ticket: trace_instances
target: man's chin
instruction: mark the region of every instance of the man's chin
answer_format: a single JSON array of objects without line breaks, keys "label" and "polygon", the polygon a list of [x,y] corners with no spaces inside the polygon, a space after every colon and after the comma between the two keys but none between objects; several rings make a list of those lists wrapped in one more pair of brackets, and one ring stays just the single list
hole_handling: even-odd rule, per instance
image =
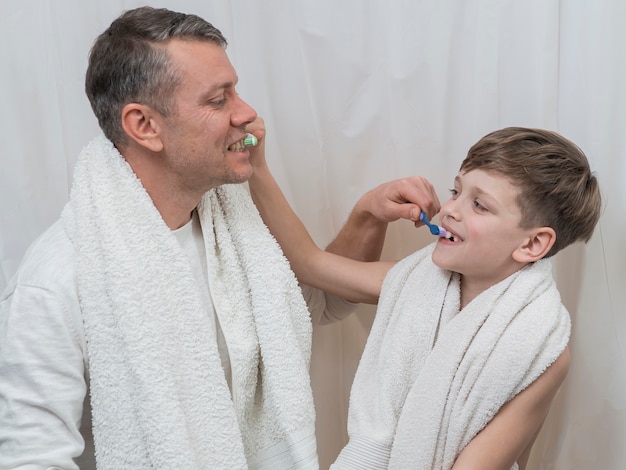
[{"label": "man's chin", "polygon": [[229,183],[232,184],[239,184],[247,182],[252,176],[254,171],[252,166],[250,165],[247,169],[243,169],[243,168],[239,171],[235,173],[231,174],[231,177]]}]

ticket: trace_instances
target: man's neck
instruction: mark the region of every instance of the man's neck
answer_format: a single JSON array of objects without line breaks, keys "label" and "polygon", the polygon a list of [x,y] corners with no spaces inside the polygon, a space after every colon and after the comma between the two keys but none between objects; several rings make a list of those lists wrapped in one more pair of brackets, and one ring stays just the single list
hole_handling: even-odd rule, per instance
[{"label": "man's neck", "polygon": [[135,151],[131,148],[125,148],[123,155],[149,195],[164,221],[170,229],[175,230],[189,222],[193,211],[197,206],[203,194],[194,194],[190,191],[186,191],[182,188],[180,183],[161,163],[159,155],[139,151]]},{"label": "man's neck", "polygon": [[147,190],[161,216],[168,227],[172,230],[176,230],[186,224],[191,218],[193,211],[197,206],[200,198],[191,200],[186,203],[181,203],[167,196],[163,197],[160,193],[154,194]]}]

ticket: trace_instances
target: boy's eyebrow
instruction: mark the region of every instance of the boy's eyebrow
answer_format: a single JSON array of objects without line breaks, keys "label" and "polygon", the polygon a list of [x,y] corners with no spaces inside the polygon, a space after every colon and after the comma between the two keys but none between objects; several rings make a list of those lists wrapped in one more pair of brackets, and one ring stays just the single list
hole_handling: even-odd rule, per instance
[{"label": "boy's eyebrow", "polygon": [[489,193],[478,187],[475,187],[475,192],[479,195],[490,196]]},{"label": "boy's eyebrow", "polygon": [[[479,187],[474,187],[473,189],[476,194],[480,196],[485,196],[492,199],[496,200],[497,199],[490,195],[490,193],[486,191]],[[461,177],[458,175],[454,178],[454,182],[457,184],[462,185]]]}]

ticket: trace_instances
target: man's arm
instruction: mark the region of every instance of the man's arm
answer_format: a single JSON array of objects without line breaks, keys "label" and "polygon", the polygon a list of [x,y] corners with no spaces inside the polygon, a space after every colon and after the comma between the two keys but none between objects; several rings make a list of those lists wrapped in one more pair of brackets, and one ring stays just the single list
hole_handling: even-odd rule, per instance
[{"label": "man's arm", "polygon": [[481,432],[476,435],[460,454],[453,466],[453,470],[509,470],[514,462],[518,462],[520,470],[524,470],[533,443],[545,419],[555,395],[565,378],[569,367],[570,357],[568,347],[559,358],[536,380],[527,388],[502,407],[494,417]]},{"label": "man's arm", "polygon": [[83,356],[74,332],[67,320],[67,310],[53,293],[43,288],[21,285],[7,298],[0,302],[0,468],[49,468],[78,469],[73,459],[82,454],[84,443],[79,431],[86,384],[83,374]]}]

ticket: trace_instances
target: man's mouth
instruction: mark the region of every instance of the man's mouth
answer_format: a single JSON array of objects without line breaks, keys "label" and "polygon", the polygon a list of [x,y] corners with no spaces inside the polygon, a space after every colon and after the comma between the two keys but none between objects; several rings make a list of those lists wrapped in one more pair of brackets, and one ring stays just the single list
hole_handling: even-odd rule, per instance
[{"label": "man's mouth", "polygon": [[229,151],[237,152],[241,152],[247,148],[244,144],[245,135],[242,139],[230,145],[228,148]]}]

